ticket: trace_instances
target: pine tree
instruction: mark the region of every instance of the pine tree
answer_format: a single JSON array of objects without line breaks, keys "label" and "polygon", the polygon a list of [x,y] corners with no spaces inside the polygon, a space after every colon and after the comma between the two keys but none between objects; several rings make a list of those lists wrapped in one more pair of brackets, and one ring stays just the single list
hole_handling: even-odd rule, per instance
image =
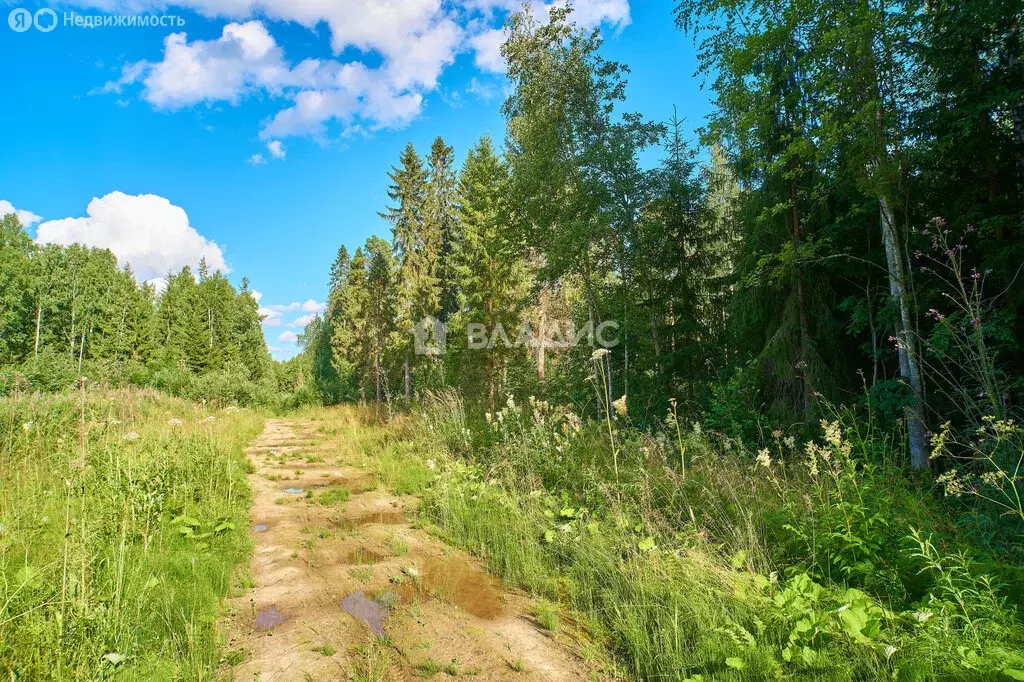
[{"label": "pine tree", "polygon": [[399,163],[389,174],[391,184],[387,193],[393,204],[380,215],[390,221],[392,225],[394,255],[397,261],[398,315],[398,327],[403,348],[404,390],[406,399],[411,399],[413,379],[413,327],[429,316],[437,316],[440,303],[440,287],[436,276],[440,247],[440,236],[430,232],[426,223],[427,177],[423,162],[410,142],[402,152]]},{"label": "pine tree", "polygon": [[[527,293],[527,271],[520,246],[510,239],[505,226],[508,220],[507,195],[508,169],[495,153],[490,137],[483,137],[469,153],[459,177],[459,218],[465,235],[455,256],[466,310],[457,316],[456,330],[466,332],[470,325],[482,326],[487,338],[492,339],[501,331],[514,342],[518,335]],[[514,350],[500,340],[494,347],[479,349],[458,349],[454,359],[464,385],[485,385],[490,407],[494,408],[500,376]]]}]

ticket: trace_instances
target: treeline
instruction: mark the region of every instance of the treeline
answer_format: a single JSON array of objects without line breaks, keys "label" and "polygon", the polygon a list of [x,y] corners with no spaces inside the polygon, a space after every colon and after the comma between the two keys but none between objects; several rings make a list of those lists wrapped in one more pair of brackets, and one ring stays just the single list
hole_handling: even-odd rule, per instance
[{"label": "treeline", "polygon": [[[439,137],[424,160],[410,144],[390,174],[390,205],[380,214],[392,224],[391,243],[374,236],[351,255],[343,246],[333,267],[327,311],[304,331],[302,366],[322,401],[410,398],[419,390],[453,385],[493,407],[509,394],[534,395],[608,411],[612,401],[627,396],[633,420],[659,419],[672,399],[727,432],[757,436],[760,421],[812,423],[825,402],[868,405],[877,424],[906,426],[913,464],[927,463],[929,433],[948,420],[964,424],[1013,411],[1024,365],[1024,288],[1018,279],[1024,258],[1024,68],[1020,59],[1019,9],[996,1],[922,8],[915,3],[839,5],[782,1],[766,12],[760,4],[708,1],[679,4],[677,24],[696,37],[717,105],[696,149],[686,143],[679,120],[664,126],[623,110],[628,68],[602,58],[600,34],[575,28],[568,10],[553,10],[547,23],[522,12],[509,19],[503,51],[512,92],[502,108],[507,122],[503,151],[483,138],[456,171],[453,151]],[[552,325],[566,320],[580,326],[615,322],[618,342],[602,363],[594,362],[590,344],[555,349],[544,341]],[[416,333],[434,317],[449,327],[446,353],[417,354]],[[516,340],[524,324],[534,342],[469,348],[474,324]],[[661,164],[644,169],[639,155],[653,146],[661,147]]]},{"label": "treeline", "polygon": [[13,214],[0,219],[0,394],[35,390],[56,391],[75,385],[81,377],[114,386],[129,384],[154,387],[178,395],[198,399],[251,403],[271,402],[277,391],[275,371],[264,340],[257,303],[244,280],[238,292],[219,271],[211,273],[203,260],[196,277],[188,267],[168,275],[166,289],[159,294],[151,283],[138,284],[129,266],[120,267],[111,251],[80,246],[35,245]]}]

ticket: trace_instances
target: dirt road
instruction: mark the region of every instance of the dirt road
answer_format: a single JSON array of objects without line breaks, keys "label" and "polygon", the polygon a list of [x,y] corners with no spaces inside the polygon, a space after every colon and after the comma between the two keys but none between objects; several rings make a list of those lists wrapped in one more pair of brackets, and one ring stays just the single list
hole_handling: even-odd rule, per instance
[{"label": "dirt road", "polygon": [[222,630],[228,638],[224,678],[242,681],[325,680],[400,680],[455,676],[481,680],[547,680],[572,682],[593,678],[565,636],[546,632],[531,615],[535,607],[526,597],[507,591],[473,559],[413,527],[416,498],[390,495],[352,456],[346,457],[320,430],[316,421],[273,418],[247,453],[256,470],[248,477],[254,495],[251,530],[255,548],[251,563],[251,589],[231,599]]}]

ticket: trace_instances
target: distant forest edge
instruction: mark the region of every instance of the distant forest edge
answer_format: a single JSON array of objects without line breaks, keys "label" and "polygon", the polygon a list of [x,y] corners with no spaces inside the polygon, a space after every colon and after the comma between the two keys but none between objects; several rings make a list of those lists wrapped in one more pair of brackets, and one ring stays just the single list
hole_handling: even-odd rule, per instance
[{"label": "distant forest edge", "polygon": [[203,261],[195,274],[188,268],[169,276],[166,288],[159,296],[153,285],[137,283],[129,266],[121,268],[111,251],[80,246],[35,245],[13,213],[0,220],[0,395],[33,391],[58,391],[78,385],[83,379],[113,387],[128,385],[149,386],[178,396],[227,404],[273,404],[279,397],[275,368],[264,339],[257,302],[244,279],[238,292],[220,272],[210,272]]}]

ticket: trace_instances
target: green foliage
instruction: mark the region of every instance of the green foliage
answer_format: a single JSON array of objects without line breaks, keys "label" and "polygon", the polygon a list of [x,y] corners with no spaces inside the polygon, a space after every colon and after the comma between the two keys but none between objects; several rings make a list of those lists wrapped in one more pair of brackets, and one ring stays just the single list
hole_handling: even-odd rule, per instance
[{"label": "green foliage", "polygon": [[90,391],[0,401],[0,435],[6,467],[0,490],[0,669],[6,677],[32,679],[101,679],[116,673],[134,679],[197,678],[213,675],[219,662],[219,642],[214,625],[235,568],[249,554],[247,496],[243,447],[261,429],[262,417],[246,410],[222,410],[214,413],[155,393],[129,390],[109,393]]},{"label": "green foliage", "polygon": [[168,275],[166,291],[158,295],[151,284],[137,284],[129,268],[121,269],[109,250],[33,244],[13,215],[4,217],[0,231],[0,316],[0,367],[2,395],[36,390],[56,392],[81,383],[80,377],[109,386],[152,386],[175,395],[225,404],[271,404],[275,393],[272,363],[264,341],[258,307],[245,280],[237,292],[220,272],[209,273],[204,260],[200,265],[198,280],[188,268]]},{"label": "green foliage", "polygon": [[[389,440],[383,466],[390,470],[429,464],[435,475],[422,491],[424,516],[441,536],[478,554],[505,580],[582,613],[631,674],[641,679],[684,674],[707,679],[865,679],[942,676],[956,679],[1006,674],[1021,669],[1024,627],[1005,601],[1005,585],[982,572],[941,506],[921,500],[892,467],[898,458],[877,456],[893,442],[836,421],[822,423],[822,440],[796,446],[796,439],[777,433],[775,448],[750,453],[739,443],[694,426],[685,428],[678,439],[658,430],[649,436],[613,421],[620,456],[617,482],[606,429],[581,423],[571,412],[539,401],[509,404],[486,420],[471,421],[450,392],[426,404],[412,429],[413,441]],[[685,479],[678,469],[678,450],[686,452]],[[912,529],[922,527],[936,529],[931,537]],[[553,622],[547,611],[536,615],[541,622]]]}]

